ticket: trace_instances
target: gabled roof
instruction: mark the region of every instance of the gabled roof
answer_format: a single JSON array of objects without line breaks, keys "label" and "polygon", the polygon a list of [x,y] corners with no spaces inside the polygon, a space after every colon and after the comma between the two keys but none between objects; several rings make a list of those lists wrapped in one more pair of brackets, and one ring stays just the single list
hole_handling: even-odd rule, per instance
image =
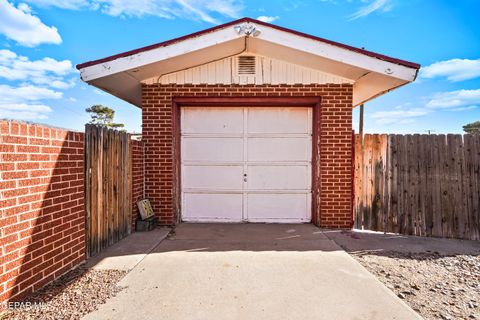
[{"label": "gabled roof", "polygon": [[[140,83],[148,78],[188,68],[247,51],[272,57],[294,63],[302,64],[355,81],[354,88],[354,106],[414,80],[421,65],[415,63],[391,57],[318,37],[249,18],[243,18],[237,20],[174,39],[96,60],[83,63],[76,66],[80,71],[82,80],[131,103],[141,107]],[[244,24],[251,24],[262,30],[258,36],[240,34],[234,31],[234,27]]]},{"label": "gabled roof", "polygon": [[416,63],[391,57],[370,51],[326,39],[279,26],[247,17],[245,17],[240,19],[206,29],[180,37],[147,46],[132,50],[95,60],[94,60],[79,64],[75,67],[79,70],[90,66],[128,56],[158,48],[167,46],[187,39],[196,37],[227,27],[247,22],[270,27],[282,31],[291,33],[303,37],[322,42],[359,53],[379,59],[412,68],[419,69],[420,65]]}]

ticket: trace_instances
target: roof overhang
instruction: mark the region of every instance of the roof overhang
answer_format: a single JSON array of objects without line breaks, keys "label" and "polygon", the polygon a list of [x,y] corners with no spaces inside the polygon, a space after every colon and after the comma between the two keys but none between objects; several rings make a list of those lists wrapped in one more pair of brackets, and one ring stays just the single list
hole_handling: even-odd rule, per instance
[{"label": "roof overhang", "polygon": [[[82,80],[100,89],[116,96],[141,108],[141,83],[151,78],[197,66],[245,52],[249,52],[312,68],[348,79],[353,82],[353,107],[358,105],[403,85],[415,81],[420,65],[349,46],[248,18],[245,18],[182,37],[98,60],[77,65]],[[243,24],[252,25],[262,32],[252,35],[241,33],[235,27]]]}]

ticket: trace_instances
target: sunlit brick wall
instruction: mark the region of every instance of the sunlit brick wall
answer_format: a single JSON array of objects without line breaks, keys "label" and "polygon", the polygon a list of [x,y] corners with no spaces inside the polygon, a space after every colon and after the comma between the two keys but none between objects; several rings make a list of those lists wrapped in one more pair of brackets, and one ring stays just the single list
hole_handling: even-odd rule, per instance
[{"label": "sunlit brick wall", "polygon": [[177,210],[176,205],[179,195],[176,189],[176,153],[174,145],[173,98],[184,96],[213,97],[245,96],[280,97],[305,96],[321,97],[320,121],[317,126],[319,139],[318,175],[319,183],[319,206],[312,216],[313,223],[323,227],[342,228],[350,228],[352,224],[352,98],[353,90],[351,84],[271,85],[178,85],[174,84],[166,85],[142,85],[142,116],[143,120],[142,137],[145,149],[145,196],[151,200],[152,205],[162,224],[174,224],[177,220]]},{"label": "sunlit brick wall", "polygon": [[0,121],[0,257],[0,302],[15,298],[24,297],[76,266],[85,259],[85,231],[83,165],[83,133],[69,131],[37,125],[6,121]]}]

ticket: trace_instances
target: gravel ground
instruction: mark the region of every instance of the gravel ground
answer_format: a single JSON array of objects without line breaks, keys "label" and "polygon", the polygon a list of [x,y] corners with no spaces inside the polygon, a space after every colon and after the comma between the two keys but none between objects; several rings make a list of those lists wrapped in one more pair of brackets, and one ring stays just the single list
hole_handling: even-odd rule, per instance
[{"label": "gravel ground", "polygon": [[425,319],[480,319],[480,255],[457,255],[447,256],[436,253],[409,253],[389,251],[384,252],[370,251],[350,252],[365,268],[377,276],[377,278],[393,291]]},{"label": "gravel ground", "polygon": [[80,317],[97,309],[97,306],[104,303],[109,298],[115,295],[124,288],[118,286],[117,283],[123,278],[126,273],[125,271],[111,270],[97,270],[87,269],[80,267],[68,273],[34,294],[25,301],[40,305],[35,308],[22,308],[10,310],[0,316],[0,320],[13,319],[80,319]]}]

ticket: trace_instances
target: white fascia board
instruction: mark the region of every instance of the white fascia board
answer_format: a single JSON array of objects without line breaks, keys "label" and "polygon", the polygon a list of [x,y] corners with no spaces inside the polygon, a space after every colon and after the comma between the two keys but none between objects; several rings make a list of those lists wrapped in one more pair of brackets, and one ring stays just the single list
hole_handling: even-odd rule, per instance
[{"label": "white fascia board", "polygon": [[[257,28],[262,31],[256,38],[260,40],[273,43],[326,58],[335,61],[381,74],[411,82],[415,80],[417,72],[415,68],[409,67],[386,61],[360,53],[333,45],[284,31],[262,25]],[[222,43],[243,37],[243,34],[240,35],[236,33],[233,26],[226,26],[228,27],[195,37],[182,40],[169,45],[137,53],[124,57],[90,66],[80,69],[80,75],[82,80],[87,82],[114,74],[137,68],[177,56],[186,54]]]},{"label": "white fascia board", "polygon": [[417,69],[401,65],[386,61],[360,53],[323,42],[310,39],[294,34],[265,26],[259,26],[261,32],[256,38],[266,41],[289,47],[323,57],[336,61],[378,73],[410,82],[414,81],[417,73]]},{"label": "white fascia board", "polygon": [[179,41],[169,45],[133,54],[129,56],[118,58],[114,60],[101,63],[80,69],[80,75],[82,80],[86,82],[121,72],[141,67],[153,63],[206,48],[221,43],[243,37],[243,35],[238,35],[231,26],[218,30],[200,36]]}]

